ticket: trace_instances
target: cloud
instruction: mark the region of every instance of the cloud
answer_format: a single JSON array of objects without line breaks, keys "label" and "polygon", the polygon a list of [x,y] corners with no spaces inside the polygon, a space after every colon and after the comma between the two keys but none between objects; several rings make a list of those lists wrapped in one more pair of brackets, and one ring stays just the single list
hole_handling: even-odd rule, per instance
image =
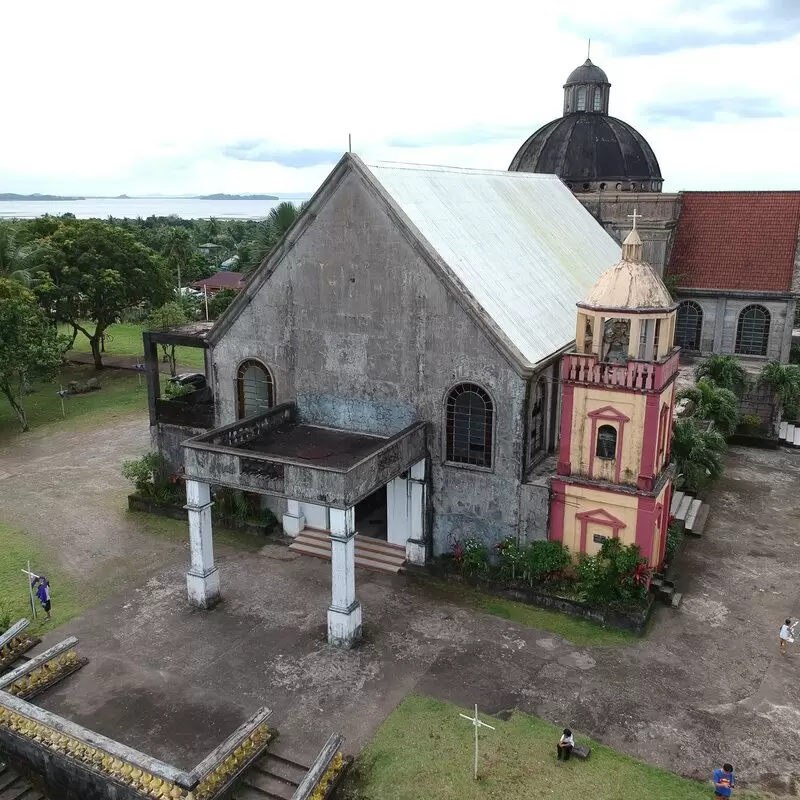
[{"label": "cloud", "polygon": [[795,0],[707,0],[678,0],[670,15],[673,21],[665,24],[665,19],[646,20],[621,27],[600,27],[567,16],[560,21],[563,29],[586,37],[590,36],[603,42],[614,55],[623,56],[661,55],[681,51],[729,45],[749,46],[787,41],[800,34],[800,2]]},{"label": "cloud", "polygon": [[291,168],[299,168],[314,167],[324,165],[332,166],[341,158],[342,152],[338,150],[316,149],[278,149],[268,142],[255,140],[239,142],[222,147],[222,154],[232,160],[255,162],[268,162]]},{"label": "cloud", "polygon": [[468,146],[511,140],[517,140],[527,138],[532,131],[531,126],[489,126],[477,124],[465,128],[390,138],[386,143],[388,147],[399,148],[423,148],[445,146],[451,147]]},{"label": "cloud", "polygon": [[642,110],[643,117],[652,124],[690,123],[702,123],[726,120],[763,119],[772,119],[785,117],[790,115],[776,103],[774,99],[766,96],[743,96],[739,97],[726,97],[698,98],[660,101],[647,104]]}]

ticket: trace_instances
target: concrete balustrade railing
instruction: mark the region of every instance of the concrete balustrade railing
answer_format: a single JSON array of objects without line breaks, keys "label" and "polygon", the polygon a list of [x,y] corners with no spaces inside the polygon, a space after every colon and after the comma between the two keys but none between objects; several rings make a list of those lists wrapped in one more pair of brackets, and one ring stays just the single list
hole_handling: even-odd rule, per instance
[{"label": "concrete balustrade railing", "polygon": [[305,777],[293,794],[291,800],[324,800],[329,794],[347,763],[341,748],[345,738],[339,734],[332,734],[311,766]]},{"label": "concrete balustrade railing", "polygon": [[32,647],[36,640],[33,640],[24,632],[30,623],[28,619],[20,619],[6,631],[0,635],[0,668],[6,667],[15,661],[24,652]]},{"label": "concrete balustrade railing", "polygon": [[78,640],[74,637],[69,637],[13,670],[0,677],[0,689],[19,697],[28,698],[52,685],[77,669],[85,663],[74,650]]},{"label": "concrete balustrade railing", "polygon": [[266,723],[271,710],[263,708],[241,726],[193,770],[187,772],[85,728],[6,692],[0,692],[0,744],[19,768],[35,776],[63,796],[92,800],[112,797],[116,800],[213,800],[227,791],[233,783],[267,747],[272,735]]}]

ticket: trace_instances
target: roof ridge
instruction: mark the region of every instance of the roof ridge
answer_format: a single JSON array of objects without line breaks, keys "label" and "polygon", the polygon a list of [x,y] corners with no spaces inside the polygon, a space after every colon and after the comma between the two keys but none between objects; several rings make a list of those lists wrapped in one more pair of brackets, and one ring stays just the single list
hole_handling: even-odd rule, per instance
[{"label": "roof ridge", "polygon": [[377,161],[372,163],[364,162],[368,168],[385,168],[447,172],[458,174],[470,174],[493,175],[508,177],[515,179],[520,178],[525,179],[546,180],[559,179],[555,175],[540,173],[511,172],[506,170],[496,169],[476,168],[447,165],[427,164],[412,162]]}]

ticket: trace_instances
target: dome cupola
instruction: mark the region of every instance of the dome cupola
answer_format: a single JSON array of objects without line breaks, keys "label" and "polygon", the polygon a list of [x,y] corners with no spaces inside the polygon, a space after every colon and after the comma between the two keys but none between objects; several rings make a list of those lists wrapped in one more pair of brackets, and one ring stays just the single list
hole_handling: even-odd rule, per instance
[{"label": "dome cupola", "polygon": [[571,72],[564,86],[564,104],[563,111],[564,115],[575,112],[608,114],[610,85],[605,72],[597,66],[587,57],[585,62]]}]

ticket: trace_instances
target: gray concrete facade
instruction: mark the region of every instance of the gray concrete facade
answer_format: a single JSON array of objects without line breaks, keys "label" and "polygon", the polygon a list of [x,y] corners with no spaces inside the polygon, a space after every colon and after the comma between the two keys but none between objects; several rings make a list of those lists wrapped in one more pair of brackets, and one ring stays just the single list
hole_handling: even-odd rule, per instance
[{"label": "gray concrete facade", "polygon": [[[520,491],[528,453],[530,386],[539,377],[522,374],[452,288],[444,283],[381,198],[351,170],[314,199],[306,227],[252,282],[210,342],[217,426],[235,422],[237,411],[235,383],[238,366],[247,358],[262,361],[273,377],[275,403],[295,401],[301,422],[390,437],[415,422],[428,421],[433,553],[448,551],[452,540],[476,537],[490,544],[520,532]],[[480,385],[493,403],[492,464],[489,469],[448,463],[445,457],[445,402],[452,388],[463,382]],[[547,369],[546,446],[554,446],[554,372]]]}]

